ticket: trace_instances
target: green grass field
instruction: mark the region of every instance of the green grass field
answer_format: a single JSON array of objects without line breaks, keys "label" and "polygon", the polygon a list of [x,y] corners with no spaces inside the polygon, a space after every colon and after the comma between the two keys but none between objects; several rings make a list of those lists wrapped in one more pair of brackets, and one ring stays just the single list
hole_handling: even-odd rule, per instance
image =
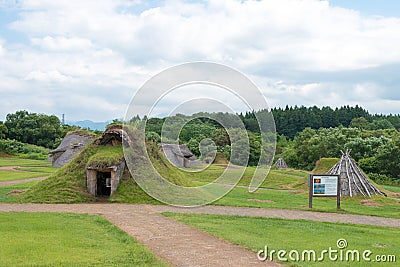
[{"label": "green grass field", "polygon": [[23,191],[21,190],[26,190],[38,183],[40,181],[30,181],[32,182],[27,182],[6,186],[0,186],[0,203],[3,202],[11,203],[18,202],[18,197],[19,193],[17,193]]},{"label": "green grass field", "polygon": [[[374,260],[376,255],[395,255],[397,262],[385,263],[379,264],[375,262],[330,261],[326,253],[325,261],[319,262],[310,261],[300,262],[289,261],[285,263],[294,266],[400,266],[400,241],[398,228],[382,227],[336,223],[315,222],[304,220],[288,220],[272,218],[248,217],[216,215],[164,213],[165,217],[166,216],[194,227],[235,244],[237,244],[255,252],[262,250],[268,245],[269,250],[285,250],[289,253],[292,250],[297,250],[300,254],[300,259],[303,250],[314,250],[316,253],[316,259],[320,258],[321,251],[330,247],[339,250],[336,243],[338,239],[345,239],[348,245],[344,252],[346,256],[346,250],[360,250],[362,259],[362,252],[365,250],[371,250],[373,254],[369,257]],[[289,260],[288,254],[285,256]]]},{"label": "green grass field", "polygon": [[0,266],[167,266],[156,258],[149,250],[112,224],[101,217],[96,215],[57,213],[0,213]]},{"label": "green grass field", "polygon": [[400,187],[396,186],[392,186],[384,185],[382,187],[387,190],[392,192],[399,193],[400,193]]},{"label": "green grass field", "polygon": [[17,180],[32,178],[48,176],[57,170],[57,168],[53,168],[50,163],[42,160],[35,160],[23,159],[12,157],[0,157],[0,167],[15,166],[20,166],[14,169],[18,171],[8,170],[0,170],[0,182],[6,181]]},{"label": "green grass field", "polygon": [[0,170],[0,182],[8,181],[25,179],[29,178],[33,178],[45,176],[48,176],[49,174],[38,172],[22,172],[8,171]]},{"label": "green grass field", "polygon": [[14,157],[0,157],[0,167],[7,166],[12,166],[31,167],[51,167],[51,163],[43,160],[37,160],[25,159]]},{"label": "green grass field", "polygon": [[[253,193],[249,193],[247,188],[241,187],[237,187],[222,198],[211,205],[234,206],[264,208],[274,208],[304,210],[309,210],[308,203],[307,172],[298,170],[288,169],[278,170],[270,170],[270,173],[262,184],[260,189]],[[341,213],[348,213],[400,218],[400,201],[395,199],[377,195],[371,198],[357,197],[343,197],[341,203]],[[313,198],[313,210],[327,212],[338,212],[336,208],[336,198]],[[214,176],[223,171],[223,166],[211,166],[211,171],[212,175],[207,175],[207,172],[199,173],[191,173],[190,177],[196,181],[199,186],[212,181]],[[255,168],[253,167],[247,167],[244,175],[237,185],[248,186]],[[395,193],[400,188],[391,186],[383,188]],[[326,163],[322,167],[320,163],[319,168],[327,169]],[[237,170],[231,170],[232,173]]]},{"label": "green grass field", "polygon": [[[259,190],[254,193],[249,193],[246,187],[250,183],[255,167],[247,167],[245,172],[237,187],[222,198],[212,204],[215,205],[266,208],[276,208],[302,210],[309,210],[308,201],[307,172],[293,169],[272,169]],[[8,158],[0,158],[0,164],[18,165],[27,172],[10,174],[12,178],[28,178],[28,174],[32,177],[47,176],[56,170],[61,170],[53,181],[41,183],[41,189],[35,191],[24,198],[23,202],[48,202],[57,203],[94,201],[85,191],[85,180],[78,177],[84,177],[84,167],[74,163],[67,168],[57,169],[50,167],[47,162]],[[359,197],[350,198],[346,197],[342,199],[342,208],[341,213],[348,213],[400,218],[400,208],[399,187],[391,186],[383,186],[390,197],[375,196],[370,199]],[[140,203],[161,204],[146,194],[131,179],[121,181],[116,194],[109,199],[110,202],[129,203]],[[198,172],[192,172],[176,171],[179,177],[184,175],[189,181],[198,186],[211,182],[224,171],[224,166],[210,166],[206,171]],[[313,211],[336,212],[336,198],[313,198]],[[19,196],[5,194],[17,188],[0,189],[0,201],[7,202],[17,202]],[[326,169],[335,162],[335,158],[318,162],[316,170]],[[160,168],[163,174],[170,169]],[[240,171],[234,169],[227,172],[234,173]],[[0,180],[6,177],[0,175]]]},{"label": "green grass field", "polygon": [[58,169],[54,167],[18,167],[20,168],[16,168],[16,170],[23,171],[32,172],[49,173],[49,174],[53,173]]},{"label": "green grass field", "polygon": [[[308,207],[308,195],[305,193],[298,193],[286,190],[263,190],[261,189],[254,193],[249,193],[246,188],[235,188],[225,196],[211,205],[232,206],[263,208],[276,208],[298,210],[310,210]],[[348,197],[342,198],[341,205],[342,210],[337,211],[336,206],[336,198],[313,198],[313,209],[314,211],[347,213],[387,217],[400,218],[400,202],[394,199],[381,196],[375,196],[370,199],[359,197]],[[368,205],[372,202],[372,206]]]}]

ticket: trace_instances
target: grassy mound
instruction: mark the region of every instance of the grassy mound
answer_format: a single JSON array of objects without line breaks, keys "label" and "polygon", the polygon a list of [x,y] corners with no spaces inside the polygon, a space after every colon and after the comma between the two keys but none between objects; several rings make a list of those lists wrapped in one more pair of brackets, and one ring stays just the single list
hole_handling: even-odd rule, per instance
[{"label": "grassy mound", "polygon": [[[130,172],[126,169],[115,193],[110,197],[109,201],[119,203],[140,203],[159,204],[161,203],[145,193],[137,184],[132,177]],[[173,166],[164,156],[156,144],[152,143],[147,143],[147,152],[154,167],[160,175],[172,183],[185,186],[191,186],[192,184],[186,177],[184,172]],[[129,154],[134,158],[130,160],[134,164],[133,169],[133,176],[148,177],[148,179],[152,179],[152,174],[149,170],[150,166],[143,162],[144,158],[141,155],[141,150],[134,150]]]},{"label": "grassy mound", "polygon": [[18,197],[18,200],[22,202],[47,203],[74,203],[95,201],[95,198],[88,193],[86,187],[86,165],[90,157],[96,154],[98,148],[91,144],[90,144],[68,164],[57,171],[48,178],[40,182]]},{"label": "grassy mound", "polygon": [[328,172],[339,160],[338,158],[322,158],[316,162],[316,165],[312,172],[312,173],[319,174],[324,174]]},{"label": "grassy mound", "polygon": [[107,167],[119,164],[122,160],[124,156],[122,147],[104,146],[98,146],[97,149],[96,153],[89,158],[87,163],[86,166],[94,166],[98,168]]},{"label": "grassy mound", "polygon": [[[89,194],[86,187],[86,166],[93,166],[103,167],[115,165],[120,162],[124,156],[122,147],[118,146],[101,146],[95,141],[90,144],[68,164],[57,171],[48,178],[40,182],[18,197],[18,202],[51,203],[70,203],[91,202],[96,201],[96,197]],[[115,193],[109,199],[110,202],[132,203],[150,203],[155,204],[159,202],[146,194],[136,183],[127,169],[126,169]],[[185,172],[181,171],[175,167],[165,158],[156,144],[148,143],[147,146],[148,153],[152,162],[158,173],[171,182],[178,185],[190,186],[191,182],[185,177]],[[143,151],[134,147],[131,159],[135,166],[133,175],[143,177],[151,175],[148,166],[144,166],[143,161]],[[136,143],[136,140],[131,139]]]},{"label": "grassy mound", "polygon": [[229,163],[225,155],[221,152],[217,152],[214,159],[213,164],[227,165]]}]

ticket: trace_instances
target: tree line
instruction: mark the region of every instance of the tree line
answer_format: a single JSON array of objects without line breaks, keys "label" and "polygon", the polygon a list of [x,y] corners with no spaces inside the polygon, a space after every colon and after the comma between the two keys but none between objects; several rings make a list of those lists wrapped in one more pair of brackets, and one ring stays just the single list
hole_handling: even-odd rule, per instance
[{"label": "tree line", "polygon": [[[337,109],[312,107],[289,107],[272,109],[276,125],[276,157],[283,157],[290,167],[309,170],[315,166],[316,161],[323,157],[331,157],[340,158],[341,150],[352,149],[351,154],[364,170],[377,180],[387,183],[400,183],[400,143],[399,139],[400,119],[399,115],[372,115],[367,111],[358,106],[354,107],[345,106]],[[247,133],[250,148],[248,165],[257,165],[262,147],[260,129],[256,118],[259,113],[268,111],[262,110],[256,112],[252,111],[242,114],[216,113],[201,113],[190,116],[179,114],[168,118],[146,118],[146,134],[147,138],[156,142],[161,142],[161,135],[162,127],[173,129],[179,129],[180,125],[186,125],[181,129],[178,141],[187,145],[190,150],[197,156],[203,157],[205,152],[215,149],[224,154],[229,160],[232,141],[219,121],[223,121],[227,128],[236,128],[233,138],[240,141],[240,137],[244,137]],[[242,121],[246,129],[246,133],[239,129],[237,117]],[[168,138],[175,138],[166,134],[164,142],[168,142]],[[165,126],[166,119],[170,122]],[[202,146],[204,151],[200,151]]]},{"label": "tree line", "polygon": [[[270,111],[265,110],[245,112],[240,114],[220,113],[200,113],[189,116],[179,114],[166,118],[141,118],[137,116],[131,120],[146,121],[146,139],[156,142],[164,142],[177,141],[187,145],[196,156],[205,157],[210,152],[215,150],[224,154],[229,160],[233,141],[245,151],[247,144],[244,140],[248,137],[249,155],[248,165],[257,165],[262,149],[262,138],[276,138],[277,142],[276,151],[277,156],[282,156],[291,167],[311,170],[318,159],[322,157],[341,157],[341,150],[348,149],[353,150],[351,154],[364,170],[375,175],[380,179],[399,179],[400,173],[400,143],[399,139],[400,119],[399,115],[384,115],[372,114],[358,106],[353,107],[347,106],[334,109],[327,107],[296,107],[275,108]],[[62,125],[59,119],[53,115],[38,114],[25,111],[17,111],[16,113],[8,114],[5,121],[0,123],[0,143],[9,150],[21,150],[21,143],[31,144],[51,149],[57,147],[67,132],[79,128],[74,126]],[[257,119],[263,113],[272,112],[276,125],[276,136],[265,137],[260,131]],[[161,140],[163,125],[167,130],[162,137],[166,140]],[[234,163],[240,164],[243,160],[239,158]],[[178,136],[173,135],[174,130],[179,130]],[[242,123],[246,129],[239,129]],[[231,137],[225,129],[230,129]],[[16,144],[9,140],[14,140],[20,143]],[[169,124],[164,125],[167,119]],[[181,124],[185,126],[180,129]]]},{"label": "tree line", "polygon": [[[55,148],[59,145],[63,138],[68,132],[79,128],[79,127],[67,125],[62,125],[60,119],[54,115],[50,115],[34,113],[30,113],[27,111],[24,110],[13,113],[7,114],[5,122],[0,122],[0,140],[14,140],[19,142],[38,146],[51,149]],[[7,144],[11,144],[9,141]],[[4,145],[5,141],[3,141]]]},{"label": "tree line", "polygon": [[[360,106],[356,105],[355,107],[345,106],[333,109],[330,107],[324,107],[320,108],[315,106],[311,107],[298,106],[281,108],[275,108],[271,111],[275,119],[276,129],[277,133],[282,134],[291,139],[292,139],[301,131],[308,127],[316,130],[320,128],[332,128],[341,126],[346,127],[354,127],[373,130],[386,129],[393,128],[400,129],[400,115],[387,115],[371,114]],[[254,123],[254,112],[248,112],[242,116],[247,128],[251,128]]]}]

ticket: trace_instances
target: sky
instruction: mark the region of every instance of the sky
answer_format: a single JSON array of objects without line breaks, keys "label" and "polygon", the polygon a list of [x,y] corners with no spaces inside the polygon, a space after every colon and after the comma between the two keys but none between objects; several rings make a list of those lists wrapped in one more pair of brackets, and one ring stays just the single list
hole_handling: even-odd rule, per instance
[{"label": "sky", "polygon": [[[6,114],[19,110],[58,115],[65,114],[67,121],[86,120],[103,121],[124,117],[127,107],[136,91],[151,77],[169,67],[188,62],[201,61],[220,63],[240,71],[252,80],[259,88],[271,107],[281,107],[297,105],[339,107],[345,105],[359,105],[374,113],[400,113],[400,1],[394,0],[277,0],[239,1],[229,0],[191,1],[89,0],[0,0],[0,121],[5,119]],[[177,106],[174,102],[195,96],[202,88],[189,89],[159,102],[158,114],[166,114]],[[231,105],[240,106],[235,98]],[[229,102],[230,97],[222,96],[223,100]]]}]

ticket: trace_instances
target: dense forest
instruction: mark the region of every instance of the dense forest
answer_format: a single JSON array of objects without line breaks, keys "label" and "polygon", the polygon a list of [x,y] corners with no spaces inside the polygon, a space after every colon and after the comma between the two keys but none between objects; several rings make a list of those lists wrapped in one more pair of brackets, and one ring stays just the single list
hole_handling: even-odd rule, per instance
[{"label": "dense forest", "polygon": [[[271,110],[275,121],[276,133],[276,157],[283,157],[290,167],[311,170],[320,157],[341,157],[341,150],[351,149],[351,154],[363,169],[375,180],[386,183],[400,183],[400,116],[372,114],[358,106],[353,107],[347,106],[334,109],[327,107],[296,107],[276,108]],[[233,143],[242,145],[244,150],[247,143],[242,141],[248,137],[248,143],[250,147],[248,165],[257,165],[262,149],[261,139],[266,137],[260,133],[259,125],[256,118],[261,114],[269,111],[263,110],[240,114],[216,113],[200,113],[189,116],[180,114],[166,118],[144,118],[134,117],[131,121],[146,121],[146,136],[148,140],[156,142],[167,142],[176,140],[187,145],[194,154],[199,157],[207,157],[209,153],[215,150],[222,153],[230,160],[231,147]],[[5,121],[0,123],[0,152],[11,154],[40,155],[45,156],[42,147],[50,149],[57,147],[60,142],[67,132],[78,128],[74,126],[62,125],[56,116],[19,111],[13,114],[8,114]],[[178,136],[169,136],[168,128],[180,130]],[[242,159],[233,159],[239,162],[232,162],[239,165]],[[245,130],[238,129],[243,122]],[[230,137],[224,128],[230,131]]]},{"label": "dense forest", "polygon": [[51,115],[32,113],[25,111],[18,111],[15,113],[7,115],[5,122],[0,122],[0,153],[3,153],[13,155],[18,155],[26,158],[35,159],[47,159],[49,150],[57,147],[67,132],[78,129],[76,126],[62,125],[58,117]]},{"label": "dense forest", "polygon": [[[298,107],[277,108],[272,110],[276,126],[276,157],[283,157],[290,167],[310,170],[315,166],[315,162],[322,157],[334,157],[339,158],[345,149],[351,149],[351,154],[364,170],[369,173],[372,178],[382,183],[400,183],[400,140],[399,136],[400,124],[400,115],[384,115],[372,114],[358,106],[353,107],[347,106],[334,109],[327,107],[320,108],[316,107]],[[199,150],[200,142],[205,148],[205,152],[213,150],[215,145],[217,151],[224,153],[226,157],[230,158],[230,145],[232,141],[218,121],[223,121],[228,127],[237,128],[238,124],[235,115],[226,113],[201,113],[190,116],[178,115],[168,118],[169,122],[168,127],[177,128],[186,122],[179,135],[179,142],[186,144],[192,152],[199,156],[204,156],[204,152]],[[256,119],[258,112],[266,112],[266,110],[238,114],[245,126],[249,140],[250,150],[249,165],[256,165],[260,156],[261,144],[261,137],[258,123]],[[166,118],[147,118],[146,130],[147,138],[157,142],[161,141],[161,131]],[[230,138],[237,139],[244,134],[237,129]],[[168,135],[164,141],[168,141]]]}]

